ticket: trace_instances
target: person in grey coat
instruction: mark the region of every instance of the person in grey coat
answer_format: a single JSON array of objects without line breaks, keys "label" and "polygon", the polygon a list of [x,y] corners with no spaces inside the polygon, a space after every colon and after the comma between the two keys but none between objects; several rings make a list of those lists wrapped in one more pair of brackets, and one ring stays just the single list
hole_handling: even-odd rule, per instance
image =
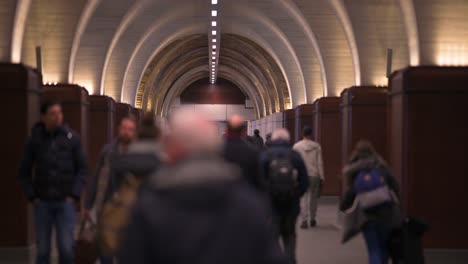
[{"label": "person in grey coat", "polygon": [[[117,190],[124,175],[123,172],[119,173],[116,169],[116,165],[121,166],[120,162],[121,156],[129,151],[129,147],[136,138],[137,126],[135,120],[131,117],[124,117],[119,124],[118,136],[111,144],[104,146],[100,156],[96,172],[87,190],[83,213],[84,217],[89,217],[95,222],[97,222],[99,214],[104,203],[110,199]],[[114,263],[111,256],[101,256],[100,260],[102,264]]]},{"label": "person in grey coat", "polygon": [[119,256],[119,264],[145,264],[160,263],[183,264],[189,263],[196,264],[287,264],[266,220],[268,215],[268,207],[264,204],[256,191],[243,181],[240,181],[241,173],[238,167],[223,160],[221,155],[222,143],[215,125],[207,119],[191,111],[178,110],[171,119],[170,124],[171,133],[166,139],[164,145],[168,160],[168,166],[161,169],[149,179],[147,185],[142,188]]}]

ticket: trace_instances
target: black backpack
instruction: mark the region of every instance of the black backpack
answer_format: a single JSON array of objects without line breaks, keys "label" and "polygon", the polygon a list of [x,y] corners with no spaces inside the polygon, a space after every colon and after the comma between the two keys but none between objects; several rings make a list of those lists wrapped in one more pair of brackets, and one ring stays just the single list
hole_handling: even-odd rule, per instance
[{"label": "black backpack", "polygon": [[273,200],[284,201],[288,201],[292,199],[297,196],[298,190],[298,170],[294,167],[292,153],[291,151],[290,151],[283,154],[271,156],[269,164],[268,173],[268,179],[267,179],[269,191],[272,196]]}]

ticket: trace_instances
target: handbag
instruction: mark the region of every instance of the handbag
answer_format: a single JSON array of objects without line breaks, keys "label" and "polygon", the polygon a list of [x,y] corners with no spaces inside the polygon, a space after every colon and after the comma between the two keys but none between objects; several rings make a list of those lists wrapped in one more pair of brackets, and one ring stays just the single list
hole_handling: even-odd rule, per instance
[{"label": "handbag", "polygon": [[76,257],[75,264],[94,264],[98,258],[99,255],[97,242],[96,239],[96,225],[90,217],[85,217],[82,221],[80,227],[77,241],[75,247],[75,259]]},{"label": "handbag", "polygon": [[359,200],[355,199],[352,206],[348,210],[344,211],[342,235],[342,243],[346,243],[360,233],[363,227],[368,221],[367,217],[365,213],[361,208],[359,204]]}]

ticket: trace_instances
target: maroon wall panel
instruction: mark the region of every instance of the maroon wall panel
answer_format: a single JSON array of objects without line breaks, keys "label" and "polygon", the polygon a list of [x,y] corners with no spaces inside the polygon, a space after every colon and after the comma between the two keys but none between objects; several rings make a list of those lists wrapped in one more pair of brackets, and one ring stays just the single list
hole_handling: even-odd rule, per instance
[{"label": "maroon wall panel", "polygon": [[121,121],[124,118],[132,115],[132,106],[128,104],[124,103],[116,103],[115,106],[115,113],[114,120],[115,120],[114,124],[115,135],[119,134],[118,133],[118,128]]},{"label": "maroon wall panel", "polygon": [[409,215],[421,218],[429,222],[431,228],[425,237],[425,247],[430,248],[461,249],[468,249],[468,225],[468,212],[465,206],[468,202],[466,191],[468,183],[468,67],[410,67],[394,74],[391,79],[391,99],[390,162],[402,186],[402,198],[403,206]]},{"label": "maroon wall panel", "polygon": [[283,128],[286,128],[289,132],[291,136],[291,143],[294,143],[295,127],[295,110],[293,109],[288,109],[283,111]]},{"label": "maroon wall panel", "polygon": [[[341,115],[342,149],[341,154],[342,166],[348,161],[349,156],[356,144],[360,140],[366,140],[370,141],[381,155],[386,159],[387,147],[387,113],[388,91],[386,87],[361,86],[359,87],[352,87],[344,90],[341,95]],[[346,184],[344,180],[342,184]]]},{"label": "maroon wall panel", "polygon": [[304,105],[300,105],[295,108],[295,133],[290,136],[294,138],[294,142],[296,142],[302,139],[302,132],[303,128],[307,126],[311,128],[313,128],[313,122],[312,118],[313,110],[313,105],[311,104],[302,104]]},{"label": "maroon wall panel", "polygon": [[88,154],[88,126],[89,122],[88,118],[89,112],[89,95],[85,88],[77,85],[69,84],[60,84],[56,85],[47,85],[43,86],[42,100],[57,100],[61,103],[64,116],[64,122],[68,125],[80,135],[84,151]]},{"label": "maroon wall panel", "polygon": [[89,162],[90,176],[93,176],[95,172],[100,153],[104,145],[111,143],[114,135],[115,109],[115,103],[113,99],[107,96],[93,95],[90,98],[90,131],[92,131],[89,141]]},{"label": "maroon wall panel", "polygon": [[314,102],[313,118],[314,126],[313,124],[315,140],[321,145],[324,164],[325,182],[323,189],[323,194],[328,195],[335,196],[340,194],[341,176],[341,141],[340,106],[340,97],[323,97]]},{"label": "maroon wall panel", "polygon": [[211,84],[208,79],[202,79],[195,82],[188,86],[180,96],[181,102],[183,104],[240,104],[244,105],[246,98],[245,94],[234,84],[232,82],[222,79],[218,79],[215,84]]},{"label": "maroon wall panel", "polygon": [[141,121],[143,117],[143,110],[139,108],[132,108],[131,111],[132,111],[132,115],[134,116],[139,127],[140,124],[141,126]]},{"label": "maroon wall panel", "polygon": [[40,74],[33,70],[23,65],[0,63],[0,90],[2,101],[0,108],[3,114],[2,121],[4,125],[0,131],[1,138],[3,138],[2,146],[0,149],[0,158],[2,162],[2,182],[0,186],[0,206],[3,212],[0,218],[0,248],[29,247],[34,242],[32,225],[33,217],[31,207],[29,206],[24,194],[18,183],[17,179],[20,162],[23,156],[24,145],[33,125],[39,121],[40,89],[42,82]]}]

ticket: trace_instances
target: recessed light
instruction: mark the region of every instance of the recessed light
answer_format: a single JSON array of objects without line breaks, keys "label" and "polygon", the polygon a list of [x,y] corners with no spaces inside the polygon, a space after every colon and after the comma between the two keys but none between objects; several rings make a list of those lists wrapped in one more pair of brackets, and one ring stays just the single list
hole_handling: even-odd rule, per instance
[{"label": "recessed light", "polygon": [[214,31],[213,29],[212,34],[214,37],[217,33],[217,31],[215,30]]},{"label": "recessed light", "polygon": [[213,50],[212,55],[216,55],[216,52],[214,51]]},{"label": "recessed light", "polygon": [[216,49],[216,45],[212,45],[212,49],[215,50]]},{"label": "recessed light", "polygon": [[218,0],[211,0],[211,3],[214,5],[218,4]]},{"label": "recessed light", "polygon": [[216,39],[212,39],[212,42],[215,43],[218,41]]},{"label": "recessed light", "polygon": [[211,24],[214,28],[215,27],[217,26],[217,21],[212,21]]},{"label": "recessed light", "polygon": [[217,15],[217,10],[212,10],[211,13],[213,17],[216,17]]}]

